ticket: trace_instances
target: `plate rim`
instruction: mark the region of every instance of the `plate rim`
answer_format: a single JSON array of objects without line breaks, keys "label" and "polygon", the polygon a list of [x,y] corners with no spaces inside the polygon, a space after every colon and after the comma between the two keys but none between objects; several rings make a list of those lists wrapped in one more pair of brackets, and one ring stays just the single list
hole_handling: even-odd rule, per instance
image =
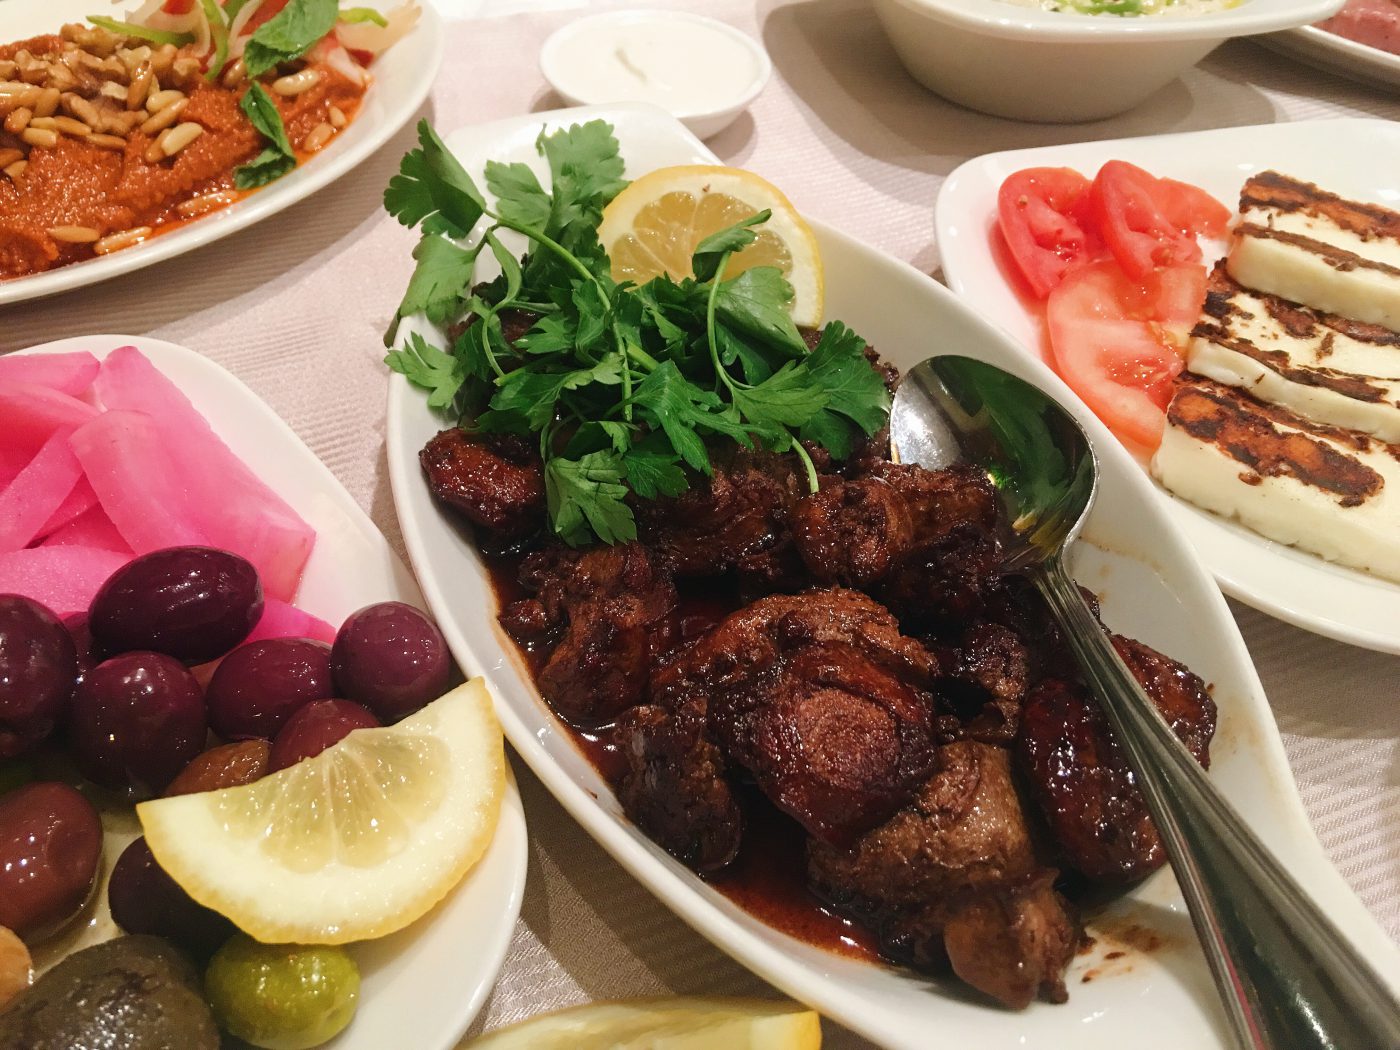
[{"label": "plate rim", "polygon": [[[216,212],[130,248],[107,255],[0,282],[0,307],[61,294],[131,273],[209,245],[248,228],[303,201],[359,167],[401,129],[421,107],[431,91],[446,53],[444,23],[432,0],[419,0],[420,20],[394,47],[415,41],[424,51],[423,61],[414,64],[418,74],[404,93],[390,100],[387,116],[338,154],[314,156],[297,167],[296,173],[304,172],[292,189],[275,192],[279,182],[274,182]],[[381,7],[383,0],[366,0]]]},{"label": "plate rim", "polygon": [[[948,235],[949,230],[962,224],[954,211],[965,184],[988,185],[983,173],[993,164],[1010,163],[1019,155],[1037,158],[1029,164],[1045,163],[1045,154],[1057,154],[1068,149],[1091,148],[1108,159],[1113,151],[1145,142],[1181,144],[1215,136],[1223,142],[1242,133],[1293,133],[1347,125],[1357,129],[1376,128],[1395,138],[1396,122],[1374,117],[1352,116],[1084,141],[997,151],[968,159],[952,170],[940,186],[934,209],[934,229],[941,268],[949,288],[971,308],[985,317],[986,305],[968,281],[962,267],[970,266],[976,252],[963,252],[959,246],[972,243],[969,237]],[[1389,633],[1361,623],[1343,622],[1323,612],[1301,609],[1269,596],[1266,591],[1242,581],[1235,570],[1202,552],[1194,534],[1202,528],[1225,529],[1237,534],[1254,548],[1285,568],[1292,557],[1302,557],[1338,574],[1345,582],[1359,587],[1379,584],[1400,591],[1400,584],[1329,562],[1315,555],[1273,541],[1175,497],[1147,475],[1178,529],[1197,551],[1198,558],[1228,595],[1267,615],[1317,635],[1377,652],[1400,655],[1400,627]],[[1003,332],[1023,353],[1039,361],[1040,355],[1023,345],[1017,336]]]},{"label": "plate rim", "polygon": [[[100,360],[119,347],[131,345],[144,353],[153,347],[156,356],[180,359],[183,364],[202,370],[229,389],[259,417],[251,423],[274,430],[279,443],[290,443],[319,473],[319,491],[332,499],[337,510],[351,521],[359,533],[383,549],[405,589],[393,600],[407,600],[420,607],[428,605],[416,577],[381,531],[327,465],[296,432],[262,397],[228,368],[189,347],[156,337],[104,333],[67,337],[19,349],[6,354],[32,356],[81,351],[92,353]],[[500,842],[505,852],[509,889],[499,913],[503,916],[473,948],[486,963],[480,980],[447,1022],[448,1028],[422,1046],[422,1050],[450,1050],[475,1019],[500,977],[522,907],[528,872],[528,822],[507,751],[507,788],[502,797],[497,827],[488,850],[464,878],[470,879]],[[354,1033],[352,1025],[327,1045],[331,1047],[347,1047],[346,1036]],[[430,921],[443,900],[416,922]],[[111,344],[95,351],[92,344]]]},{"label": "plate rim", "polygon": [[[794,961],[726,914],[705,894],[715,892],[671,859],[652,842],[609,811],[550,755],[543,740],[558,719],[534,692],[541,725],[533,729],[502,699],[499,714],[517,751],[560,804],[623,867],[682,921],[760,978],[874,1041],[901,1047],[927,1046],[926,1040],[913,1041],[869,1015],[870,999],[805,963]],[[1327,857],[1307,816],[1258,675],[1225,600],[1183,537],[1177,537],[1181,550],[1177,558],[1194,595],[1206,602],[1228,634],[1230,661],[1241,669],[1240,685],[1253,695],[1264,747],[1286,780],[1287,803],[1284,809],[1300,856],[1308,856],[1309,881],[1345,891],[1337,910],[1346,915],[1346,936],[1373,957],[1386,956],[1390,983],[1400,982],[1400,955]],[[449,581],[436,578],[424,531],[409,498],[409,486],[418,482],[416,449],[406,458],[395,453],[405,413],[423,409],[423,397],[399,374],[391,374],[387,396],[386,449],[391,488],[406,549],[453,651],[489,679],[500,665],[481,656],[514,656],[498,643],[499,653],[481,654],[458,628],[445,593]],[[664,118],[677,138],[702,156],[714,157],[697,139],[663,112],[644,105],[583,107],[530,114],[461,129],[477,136],[515,134],[544,123],[602,117],[639,109]],[[1015,341],[923,272],[816,219],[808,218],[819,238],[840,242],[845,249],[890,262],[962,313],[992,341]],[[1045,369],[1052,390],[1061,382]],[[1032,361],[1027,368],[1036,373],[1045,366]]]}]

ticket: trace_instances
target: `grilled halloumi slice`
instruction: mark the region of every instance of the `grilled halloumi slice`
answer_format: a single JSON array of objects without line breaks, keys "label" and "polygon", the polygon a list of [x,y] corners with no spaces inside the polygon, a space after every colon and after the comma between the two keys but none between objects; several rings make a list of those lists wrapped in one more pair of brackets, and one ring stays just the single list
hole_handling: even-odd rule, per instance
[{"label": "grilled halloumi slice", "polygon": [[1375,325],[1369,325],[1297,306],[1278,297],[1240,287],[1219,264],[1211,276],[1202,319],[1193,330],[1187,353],[1187,369],[1218,382],[1246,389],[1258,400],[1276,404],[1320,423],[1359,430],[1388,442],[1400,443],[1400,334]]},{"label": "grilled halloumi slice", "polygon": [[1235,227],[1227,263],[1230,275],[1243,286],[1353,320],[1400,330],[1400,214],[1384,207],[1349,201],[1301,181],[1270,171],[1249,178],[1241,192],[1240,223]]},{"label": "grilled halloumi slice", "polygon": [[1257,401],[1241,389],[1183,372],[1168,410],[1163,440],[1151,462],[1152,473],[1171,492],[1222,517],[1235,519],[1267,538],[1307,550],[1326,559],[1400,582],[1400,448],[1356,432],[1312,422],[1282,408]]}]

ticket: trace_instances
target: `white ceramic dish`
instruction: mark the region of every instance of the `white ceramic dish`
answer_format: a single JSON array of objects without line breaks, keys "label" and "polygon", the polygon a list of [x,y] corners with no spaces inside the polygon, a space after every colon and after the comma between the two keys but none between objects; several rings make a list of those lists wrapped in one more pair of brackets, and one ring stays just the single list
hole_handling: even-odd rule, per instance
[{"label": "white ceramic dish", "polygon": [[[1359,119],[1272,125],[1014,151],[983,156],[961,166],[946,180],[937,202],[935,226],[944,272],[950,286],[983,315],[995,319],[1019,345],[1038,355],[1043,344],[1040,321],[1008,284],[993,253],[996,191],[1007,174],[1035,165],[1069,166],[1091,175],[1109,158],[1125,159],[1154,172],[1200,185],[1233,209],[1243,182],[1251,173],[1271,168],[1311,181],[1343,195],[1396,207],[1400,202],[1400,186],[1393,177],[1400,163],[1400,127],[1389,121]],[[1400,585],[1329,563],[1312,555],[1269,541],[1241,526],[1167,496],[1161,489],[1171,520],[1193,544],[1226,592],[1265,612],[1328,637],[1387,652],[1400,653]]]},{"label": "white ceramic dish", "polygon": [[[225,208],[113,254],[19,278],[0,281],[0,306],[53,294],[92,284],[157,263],[216,241],[279,212],[321,190],[368,158],[415,114],[427,96],[443,58],[444,36],[441,20],[429,0],[420,0],[422,15],[414,28],[375,61],[371,68],[373,79],[355,119],[322,150],[284,177]],[[106,5],[85,0],[0,0],[5,5],[0,20],[0,35],[7,42],[32,32],[56,32],[64,22],[79,22]],[[394,0],[365,0],[368,5],[387,10],[394,5]],[[112,17],[136,5],[135,0],[121,0]]]},{"label": "white ceramic dish", "polygon": [[1046,11],[993,0],[875,0],[874,7],[895,49],[914,78],[952,101],[998,116],[1041,122],[1073,122],[1104,118],[1133,108],[1230,38],[1285,29],[1325,19],[1339,8],[1343,0],[1246,0],[1232,9],[1197,14],[1124,17]]},{"label": "white ceramic dish", "polygon": [[[481,861],[452,893],[425,917],[399,933],[350,948],[363,974],[358,1014],[343,1034],[325,1046],[334,1050],[378,1050],[400,1046],[423,1050],[445,1050],[453,1046],[479,1009],[499,972],[521,905],[527,866],[527,841],[523,809],[512,778],[505,798],[495,838]],[[377,601],[397,600],[423,607],[422,595],[411,573],[334,475],[261,399],[230,373],[190,349],[151,338],[99,335],[61,340],[19,352],[36,354],[88,350],[101,357],[119,346],[135,345],[184,392],[236,454],[317,530],[317,540],[297,596],[297,605],[335,624],[360,607]],[[39,963],[117,933],[105,910],[105,887],[99,891],[97,915],[86,925],[45,948]],[[125,825],[111,826],[104,856],[107,871],[136,830],[134,814]]]},{"label": "white ceramic dish", "polygon": [[[444,423],[426,408],[422,393],[395,375],[390,384],[387,433],[389,469],[400,526],[426,596],[460,663],[491,680],[500,715],[514,746],[572,815],[659,898],[704,936],[786,992],[885,1046],[907,1050],[947,1047],[1102,1050],[1199,1050],[1227,1043],[1210,981],[1170,872],[1160,872],[1093,918],[1097,947],[1072,963],[1068,1005],[1036,1004],[1022,1014],[989,1007],[955,984],[827,953],[767,927],[681,866],[627,821],[611,791],[539,698],[511,642],[482,612],[497,607],[491,585],[468,536],[437,508],[421,478],[417,452]],[[1132,460],[1050,372],[925,275],[814,220],[826,268],[827,316],[848,321],[896,364],[911,366],[937,346],[981,356],[1040,385],[1071,406],[1099,448],[1103,470],[1100,498],[1074,562],[1078,578],[1102,594],[1105,622],[1181,658],[1212,683],[1221,714],[1211,773],[1253,827],[1375,966],[1400,988],[1400,954],[1327,862],[1299,801],[1267,702],[1227,607]],[[650,107],[601,107],[525,117],[461,130],[445,140],[469,171],[479,171],[487,159],[536,163],[533,144],[540,129],[601,116],[614,124],[632,177],[660,165],[715,161],[681,126]],[[1159,950],[1145,955],[1122,944],[1133,926],[1162,939]]]},{"label": "white ceramic dish", "polygon": [[[545,41],[540,54],[540,68],[546,80],[563,99],[573,105],[610,104],[629,101],[648,101],[660,104],[697,136],[706,140],[727,128],[759,95],[771,77],[772,63],[763,47],[750,36],[723,22],[690,12],[666,10],[624,10],[579,18],[559,28]],[[601,80],[601,70],[608,57],[602,53],[602,44],[628,32],[650,33],[661,53],[619,57],[621,69],[632,77]],[[725,60],[721,76],[694,53],[698,42],[708,39],[734,55],[746,54],[747,69]],[[698,74],[705,90],[679,95],[674,89],[688,80],[688,74]],[[671,72],[663,68],[669,63],[676,67]],[[675,106],[663,101],[675,98]],[[659,76],[659,83],[648,83]]]},{"label": "white ceramic dish", "polygon": [[1259,37],[1258,42],[1271,49],[1328,72],[1383,89],[1400,89],[1400,56],[1348,39],[1314,26],[1305,26],[1291,31]]}]

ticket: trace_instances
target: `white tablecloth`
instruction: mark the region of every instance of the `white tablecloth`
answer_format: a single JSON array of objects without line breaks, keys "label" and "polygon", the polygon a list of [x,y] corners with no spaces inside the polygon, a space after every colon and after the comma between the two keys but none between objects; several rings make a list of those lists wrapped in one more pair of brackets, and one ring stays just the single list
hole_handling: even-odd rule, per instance
[{"label": "white tablecloth", "polygon": [[[905,75],[864,0],[667,2],[722,18],[761,39],[773,58],[776,77],[745,118],[709,144],[728,163],[751,168],[779,183],[802,211],[835,224],[930,273],[938,270],[931,209],[942,179],[969,156],[1009,148],[1334,116],[1400,117],[1400,99],[1299,65],[1246,41],[1229,43],[1132,113],[1079,127],[1025,125],[978,115],[933,97]],[[316,198],[218,244],[97,287],[0,310],[0,352],[83,332],[147,333],[195,348],[231,369],[268,401],[327,463],[401,552],[383,453],[385,384],[380,337],[410,273],[412,238],[381,211],[379,195],[413,136],[407,128],[370,161]],[[670,915],[598,848],[517,761],[531,832],[530,872],[524,908],[499,982],[473,1032],[584,1000],[648,995],[763,993],[762,984]],[[1236,616],[1265,683],[1310,817],[1335,864],[1393,937],[1400,931],[1400,660],[1326,641],[1236,605]],[[438,0],[449,19],[447,60],[424,114],[442,129],[559,105],[538,73],[534,58],[544,37],[586,5],[585,0]],[[827,1045],[839,1049],[868,1045],[829,1024]]]}]

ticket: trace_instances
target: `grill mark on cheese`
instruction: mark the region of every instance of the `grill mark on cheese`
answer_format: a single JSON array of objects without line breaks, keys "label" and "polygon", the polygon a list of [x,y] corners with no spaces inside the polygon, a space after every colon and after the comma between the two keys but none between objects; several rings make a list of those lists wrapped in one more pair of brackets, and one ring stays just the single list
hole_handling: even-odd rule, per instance
[{"label": "grill mark on cheese", "polygon": [[1356,507],[1379,494],[1385,479],[1367,465],[1310,435],[1319,434],[1363,452],[1369,450],[1372,441],[1361,434],[1311,422],[1276,406],[1260,403],[1238,389],[1184,373],[1167,413],[1169,426],[1177,427],[1198,440],[1215,446],[1260,477],[1286,476],[1338,497],[1340,507]]},{"label": "grill mark on cheese", "polygon": [[1400,238],[1400,214],[1382,206],[1347,200],[1315,185],[1269,170],[1248,179],[1241,190],[1240,209],[1242,213],[1254,208],[1304,213],[1324,218],[1366,240],[1379,237]]},{"label": "grill mark on cheese", "polygon": [[[1380,346],[1400,347],[1400,334],[1381,325],[1363,322],[1297,304],[1268,293],[1244,288],[1228,272],[1224,259],[1217,262],[1211,273],[1204,312],[1223,321],[1233,317],[1249,320],[1255,316],[1240,305],[1234,297],[1243,292],[1261,301],[1269,315],[1291,335],[1300,338],[1312,337],[1320,326],[1359,342]],[[1330,345],[1332,337],[1329,332],[1324,338]]]},{"label": "grill mark on cheese", "polygon": [[1351,252],[1302,235],[1243,221],[1236,229],[1236,237],[1249,236],[1257,239],[1278,241],[1308,252],[1338,271],[1347,272],[1359,269],[1375,271],[1389,276],[1400,277],[1400,268],[1374,260],[1368,259]]}]

